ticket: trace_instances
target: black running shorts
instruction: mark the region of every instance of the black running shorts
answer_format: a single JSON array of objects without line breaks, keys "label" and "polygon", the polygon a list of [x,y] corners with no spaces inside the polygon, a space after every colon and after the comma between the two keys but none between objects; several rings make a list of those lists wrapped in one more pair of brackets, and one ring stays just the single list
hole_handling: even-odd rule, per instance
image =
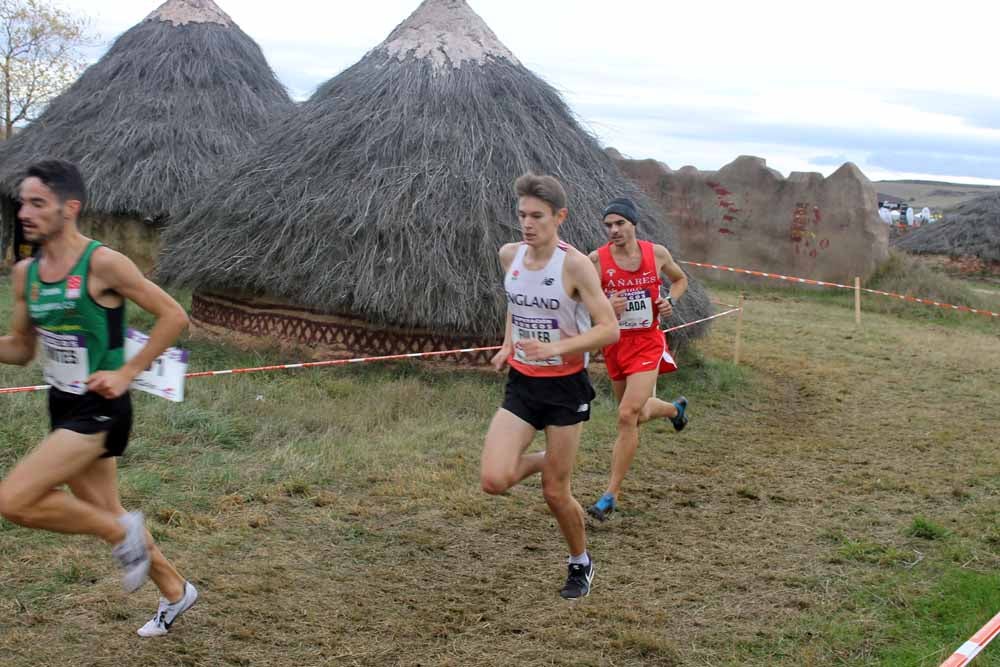
[{"label": "black running shorts", "polygon": [[569,426],[589,420],[590,414],[590,404],[596,395],[585,369],[573,375],[554,377],[531,377],[511,368],[509,372],[502,408],[512,413],[538,430],[543,430],[548,426]]},{"label": "black running shorts", "polygon": [[122,455],[127,446],[131,428],[133,415],[131,399],[128,392],[115,399],[106,399],[92,392],[82,395],[70,394],[51,388],[48,396],[51,430],[63,429],[85,435],[107,433],[105,444],[106,453],[101,458],[117,457]]}]

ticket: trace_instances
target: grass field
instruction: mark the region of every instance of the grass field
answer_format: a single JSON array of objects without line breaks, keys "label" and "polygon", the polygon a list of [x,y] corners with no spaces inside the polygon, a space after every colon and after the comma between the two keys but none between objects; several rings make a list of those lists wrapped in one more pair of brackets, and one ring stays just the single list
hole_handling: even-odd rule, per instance
[{"label": "grass field", "polygon": [[[0,664],[21,666],[332,665],[449,665],[936,666],[1000,609],[1000,323],[967,314],[931,320],[915,306],[890,314],[866,312],[861,330],[854,327],[851,296],[758,289],[750,292],[744,323],[743,366],[731,364],[735,319],[720,319],[711,336],[683,354],[683,370],[660,381],[660,396],[688,395],[692,424],[680,435],[664,424],[646,426],[619,515],[589,531],[597,572],[592,596],[575,604],[559,599],[567,554],[535,480],[503,497],[484,496],[478,486],[479,451],[488,422],[502,396],[500,376],[411,363],[193,380],[183,405],[138,396],[136,435],[120,469],[125,505],[143,510],[163,549],[202,591],[202,599],[164,640],[142,640],[133,633],[156,608],[153,587],[123,596],[107,549],[90,538],[50,535],[0,523]],[[591,502],[604,490],[615,421],[608,383],[596,372],[599,398],[585,433],[573,488],[582,502]],[[45,433],[43,394],[0,397],[0,475]],[[192,371],[292,360],[279,353],[243,353],[216,343],[192,340]],[[38,383],[36,369],[0,368],[0,387]],[[9,322],[9,279],[0,279],[0,326]],[[1000,665],[1000,644],[979,656],[976,666]],[[732,304],[737,293],[717,285],[713,295]]]}]

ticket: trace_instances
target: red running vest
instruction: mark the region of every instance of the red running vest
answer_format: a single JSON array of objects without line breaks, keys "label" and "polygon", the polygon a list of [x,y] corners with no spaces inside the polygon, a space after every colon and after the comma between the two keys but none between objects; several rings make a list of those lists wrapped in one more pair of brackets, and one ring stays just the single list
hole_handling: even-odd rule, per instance
[{"label": "red running vest", "polygon": [[647,332],[659,327],[659,314],[656,303],[660,293],[661,280],[657,271],[653,243],[640,240],[641,258],[640,265],[636,271],[626,271],[616,264],[612,255],[610,243],[598,249],[602,289],[610,297],[619,292],[623,293],[626,299],[626,309],[619,318],[619,327],[622,335]]}]

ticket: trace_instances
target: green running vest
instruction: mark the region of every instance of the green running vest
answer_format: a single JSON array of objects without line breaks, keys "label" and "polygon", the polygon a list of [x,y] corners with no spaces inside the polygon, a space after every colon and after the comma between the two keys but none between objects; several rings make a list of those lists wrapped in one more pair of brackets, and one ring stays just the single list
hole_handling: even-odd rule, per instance
[{"label": "green running vest", "polygon": [[87,393],[80,381],[95,372],[102,370],[118,370],[124,365],[125,307],[105,308],[92,299],[88,291],[88,277],[91,257],[101,243],[95,240],[90,243],[76,264],[62,281],[50,283],[40,280],[37,258],[29,265],[26,286],[26,299],[30,318],[42,343],[45,357],[43,363],[46,380],[56,388],[74,394]]}]

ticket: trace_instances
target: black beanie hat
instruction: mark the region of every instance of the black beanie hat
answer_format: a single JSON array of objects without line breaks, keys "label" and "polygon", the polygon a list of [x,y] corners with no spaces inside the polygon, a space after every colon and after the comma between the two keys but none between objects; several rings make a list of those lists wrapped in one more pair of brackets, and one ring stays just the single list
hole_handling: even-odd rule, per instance
[{"label": "black beanie hat", "polygon": [[616,214],[626,219],[634,225],[636,225],[639,217],[637,209],[633,201],[628,198],[623,197],[614,199],[605,207],[603,214],[603,218],[610,214]]}]

